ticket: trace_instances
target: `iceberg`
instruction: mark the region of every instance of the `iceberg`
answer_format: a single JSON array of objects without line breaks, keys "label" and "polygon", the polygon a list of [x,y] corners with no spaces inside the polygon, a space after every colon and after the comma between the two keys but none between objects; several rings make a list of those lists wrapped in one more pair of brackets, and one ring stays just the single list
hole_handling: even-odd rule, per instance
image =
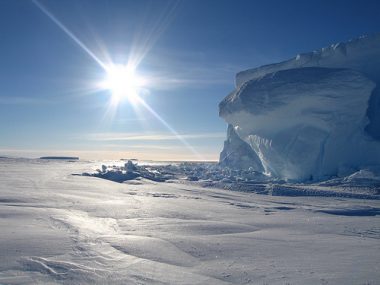
[{"label": "iceberg", "polygon": [[236,89],[219,104],[219,114],[228,124],[227,138],[220,159],[221,164],[234,168],[250,168],[274,177],[290,181],[318,181],[341,175],[349,175],[359,170],[380,165],[380,34],[369,37],[364,37],[345,43],[336,44],[318,51],[299,55],[287,61],[244,71],[236,75]]}]

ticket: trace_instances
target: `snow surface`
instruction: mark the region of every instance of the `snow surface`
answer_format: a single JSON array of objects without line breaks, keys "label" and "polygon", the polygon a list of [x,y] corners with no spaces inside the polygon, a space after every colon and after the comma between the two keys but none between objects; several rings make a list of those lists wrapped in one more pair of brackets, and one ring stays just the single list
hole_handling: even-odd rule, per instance
[{"label": "snow surface", "polygon": [[[261,67],[239,73],[236,78],[236,89],[219,104],[220,114],[229,124],[228,135],[220,160],[222,164],[237,168],[247,168],[252,167],[258,171],[264,170],[266,174],[291,181],[318,181],[328,179],[341,173],[350,174],[364,168],[378,166],[380,162],[380,88],[380,35],[365,37],[343,44],[337,44],[319,51],[300,55],[293,59],[280,63]],[[239,163],[239,157],[246,158]]]},{"label": "snow surface", "polygon": [[[341,198],[309,197],[279,197],[205,188],[190,184],[174,182],[166,183],[143,179],[119,183],[88,176],[74,175],[101,169],[102,162],[62,161],[17,159],[0,159],[0,284],[378,284],[380,280],[379,260],[380,236],[379,201]],[[355,174],[358,179],[370,178],[368,171]],[[128,162],[125,168],[133,167]]]}]

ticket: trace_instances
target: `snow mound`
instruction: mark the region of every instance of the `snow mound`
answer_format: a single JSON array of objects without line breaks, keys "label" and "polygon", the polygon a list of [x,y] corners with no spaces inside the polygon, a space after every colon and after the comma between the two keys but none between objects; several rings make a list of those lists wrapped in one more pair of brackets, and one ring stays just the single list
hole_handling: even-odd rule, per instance
[{"label": "snow mound", "polygon": [[341,173],[348,175],[368,166],[378,165],[380,161],[380,98],[379,94],[380,72],[380,35],[372,37],[364,37],[346,44],[338,44],[317,52],[305,54],[285,62],[249,70],[238,74],[236,80],[237,89],[227,96],[219,105],[220,115],[229,125],[227,139],[219,161],[223,164],[236,168],[252,168],[278,178],[293,181],[324,180]]}]

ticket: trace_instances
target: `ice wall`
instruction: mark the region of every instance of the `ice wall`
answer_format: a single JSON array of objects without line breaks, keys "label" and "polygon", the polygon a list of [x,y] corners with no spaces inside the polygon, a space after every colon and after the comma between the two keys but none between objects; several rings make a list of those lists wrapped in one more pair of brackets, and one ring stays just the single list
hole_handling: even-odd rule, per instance
[{"label": "ice wall", "polygon": [[[220,104],[220,115],[229,123],[228,138],[221,156],[221,162],[235,168],[244,168],[251,167],[259,171],[263,171],[273,176],[289,180],[321,180],[335,175],[348,174],[362,168],[380,163],[380,94],[378,86],[380,82],[380,35],[364,37],[346,43],[333,45],[322,50],[300,55],[290,60],[280,63],[261,67],[238,73],[236,79],[236,90],[226,97]],[[225,159],[227,153],[234,153],[233,159]],[[236,147],[243,141],[247,147]],[[234,137],[238,136],[240,141]]]}]

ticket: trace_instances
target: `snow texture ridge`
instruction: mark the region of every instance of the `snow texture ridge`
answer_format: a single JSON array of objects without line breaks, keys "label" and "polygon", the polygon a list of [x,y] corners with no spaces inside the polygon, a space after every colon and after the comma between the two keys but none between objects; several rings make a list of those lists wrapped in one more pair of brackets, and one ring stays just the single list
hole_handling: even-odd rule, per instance
[{"label": "snow texture ridge", "polygon": [[[234,168],[253,168],[275,177],[292,181],[322,180],[341,175],[348,175],[363,168],[377,166],[380,161],[380,94],[379,90],[380,78],[380,35],[369,37],[363,37],[344,44],[337,44],[319,51],[300,55],[290,60],[245,71],[236,75],[236,89],[219,104],[219,115],[226,120],[229,125],[227,140],[219,161]],[[226,159],[228,153],[234,160]],[[245,143],[244,148],[240,146]]]}]

